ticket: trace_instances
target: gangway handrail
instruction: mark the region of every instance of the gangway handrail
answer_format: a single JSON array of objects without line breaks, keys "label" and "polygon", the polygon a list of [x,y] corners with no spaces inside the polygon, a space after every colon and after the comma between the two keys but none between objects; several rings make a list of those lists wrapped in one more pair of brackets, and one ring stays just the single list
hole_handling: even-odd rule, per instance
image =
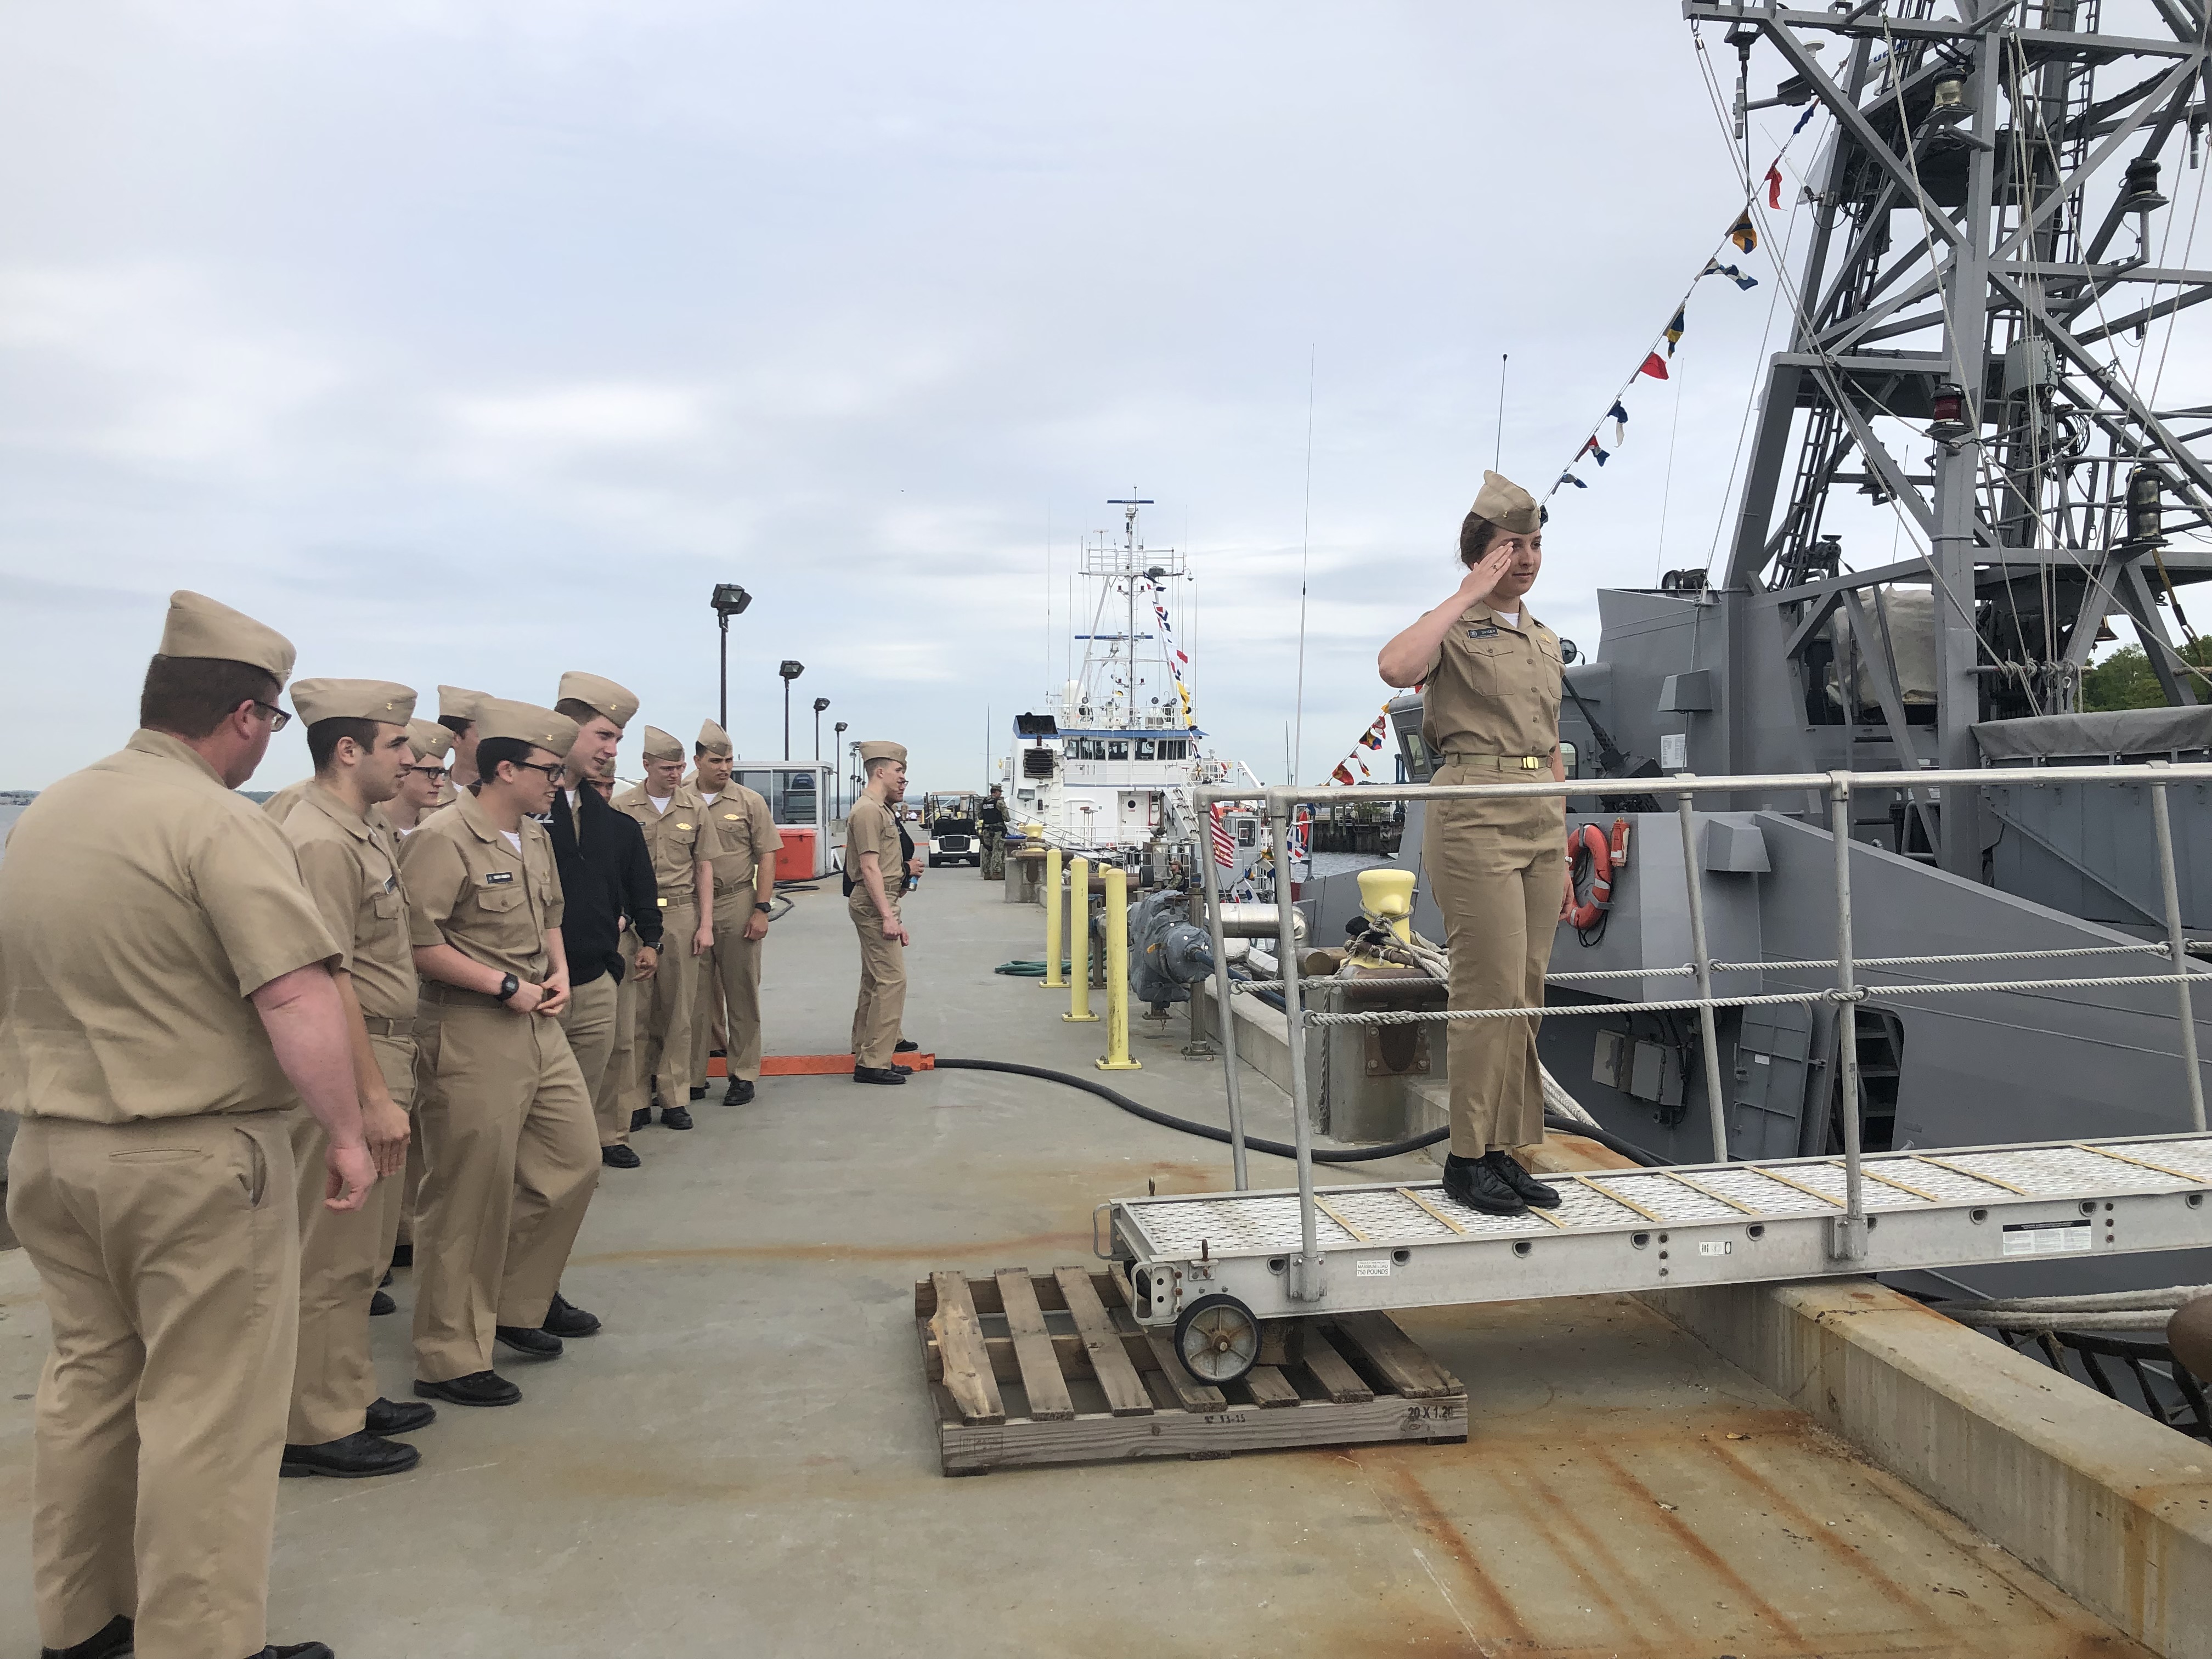
[{"label": "gangway handrail", "polygon": [[[2180,911],[2167,790],[2175,783],[2212,783],[2212,764],[2154,762],[2145,764],[1704,775],[1686,772],[1633,781],[1639,793],[1676,799],[1693,959],[1683,967],[1547,975],[1547,981],[1643,977],[1694,977],[1694,997],[1540,1008],[1321,1012],[1303,1007],[1296,947],[1294,904],[1278,901],[1277,981],[1237,982],[1230,976],[1217,868],[1210,848],[1198,856],[1212,943],[1236,1189],[1249,1190],[1232,1004],[1237,988],[1279,990],[1291,1041],[1287,1044],[1300,1216],[1300,1251],[1286,1263],[1289,1297],[1303,1303],[1322,1299],[1325,1259],[1319,1249],[1304,1042],[1297,1034],[1310,1027],[1436,1023],[1635,1012],[1695,1012],[1699,1018],[1712,1142],[1717,1159],[1728,1161],[1725,1106],[1714,1016],[1717,1009],[1863,1001],[1870,995],[1946,994],[2167,985],[2175,987],[2181,1052],[2194,1129],[2206,1130],[2206,1107],[2197,1048],[2189,948]],[[2149,787],[2167,936],[2164,945],[2131,943],[2060,951],[1981,952],[1920,957],[1856,957],[1851,933],[1850,801],[1853,789],[2040,787],[2067,784]],[[1833,959],[1768,964],[1719,963],[1712,960],[1705,935],[1702,874],[1694,844],[1692,805],[1697,796],[1803,793],[1827,799],[1833,848],[1837,951]],[[1364,784],[1346,787],[1199,785],[1190,792],[1194,806],[1259,802],[1268,822],[1277,870],[1288,872],[1291,815],[1301,805],[1347,799],[1401,801],[1559,799],[1601,793],[1607,780],[1545,778],[1481,784]],[[1927,981],[1860,986],[1858,973],[1870,969],[2132,952],[2166,954],[2171,973],[2041,980]],[[1830,1256],[1839,1262],[1865,1258],[1868,1211],[1864,1200],[1856,1020],[1838,1020],[1846,1201],[1829,1230]],[[1714,974],[1782,968],[1834,969],[1836,985],[1818,990],[1738,996],[1716,994]],[[1395,986],[1439,981],[1395,980]]]}]

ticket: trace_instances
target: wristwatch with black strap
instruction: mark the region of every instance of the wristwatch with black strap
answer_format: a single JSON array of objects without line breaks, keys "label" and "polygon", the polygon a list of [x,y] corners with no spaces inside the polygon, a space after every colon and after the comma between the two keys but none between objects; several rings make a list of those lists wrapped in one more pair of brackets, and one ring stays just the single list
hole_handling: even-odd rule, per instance
[{"label": "wristwatch with black strap", "polygon": [[503,975],[500,988],[495,994],[497,1000],[504,1003],[513,997],[519,990],[520,982],[517,976],[510,973]]}]

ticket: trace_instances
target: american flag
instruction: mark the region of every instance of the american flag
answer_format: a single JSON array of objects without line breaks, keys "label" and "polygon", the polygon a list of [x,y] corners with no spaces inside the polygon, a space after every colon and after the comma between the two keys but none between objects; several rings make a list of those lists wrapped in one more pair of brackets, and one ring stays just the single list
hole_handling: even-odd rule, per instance
[{"label": "american flag", "polygon": [[1217,802],[1211,806],[1212,846],[1216,865],[1224,867],[1233,867],[1236,860],[1235,841],[1225,825],[1224,805]]}]

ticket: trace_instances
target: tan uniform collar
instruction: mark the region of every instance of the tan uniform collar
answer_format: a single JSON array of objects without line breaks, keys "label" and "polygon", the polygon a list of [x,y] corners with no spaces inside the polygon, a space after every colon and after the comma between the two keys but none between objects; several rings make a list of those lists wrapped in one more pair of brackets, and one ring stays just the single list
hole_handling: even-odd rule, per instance
[{"label": "tan uniform collar", "polygon": [[471,792],[463,790],[457,803],[462,820],[480,840],[488,843],[505,844],[505,836],[489,818],[477,795]]},{"label": "tan uniform collar", "polygon": [[329,819],[358,840],[365,842],[373,840],[373,828],[367,817],[355,814],[349,806],[315,781],[303,792],[301,804],[313,805]]},{"label": "tan uniform collar", "polygon": [[228,789],[220,774],[200,755],[180,739],[168,733],[142,726],[135,731],[125,746],[127,750],[189,764],[220,787]]},{"label": "tan uniform collar", "polygon": [[1462,616],[1462,620],[1491,623],[1507,630],[1532,635],[1541,625],[1524,602],[1516,613],[1520,619],[1518,625],[1505,623],[1499,617],[1495,608],[1485,601],[1470,607]]}]

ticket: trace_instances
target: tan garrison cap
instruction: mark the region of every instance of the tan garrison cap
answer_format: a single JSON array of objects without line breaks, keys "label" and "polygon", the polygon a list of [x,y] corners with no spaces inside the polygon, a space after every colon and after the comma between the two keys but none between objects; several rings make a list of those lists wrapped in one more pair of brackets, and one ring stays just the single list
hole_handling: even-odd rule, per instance
[{"label": "tan garrison cap", "polygon": [[1496,472],[1485,470],[1483,486],[1472,507],[1473,514],[1493,523],[1512,535],[1529,535],[1541,528],[1541,508],[1527,491]]},{"label": "tan garrison cap", "polygon": [[715,722],[709,720],[702,722],[696,747],[703,753],[716,757],[728,757],[733,756],[733,744],[725,730]]},{"label": "tan garrison cap", "polygon": [[656,761],[684,760],[687,753],[678,739],[657,727],[648,725],[644,731],[643,757],[647,760]]},{"label": "tan garrison cap", "polygon": [[574,700],[585,703],[618,726],[625,726],[639,708],[639,699],[627,689],[609,679],[579,671],[571,671],[562,675],[556,701]]},{"label": "tan garrison cap", "polygon": [[318,678],[299,680],[291,688],[292,701],[301,720],[310,726],[331,719],[362,720],[404,726],[411,720],[417,694],[412,689],[393,683],[362,679]]},{"label": "tan garrison cap", "polygon": [[215,600],[185,589],[173,592],[157,653],[165,657],[211,659],[241,662],[265,670],[282,684],[289,679],[297,655],[292,643],[273,629]]},{"label": "tan garrison cap", "polygon": [[862,742],[858,747],[863,766],[878,760],[891,760],[904,764],[907,759],[907,750],[902,744],[887,741]]},{"label": "tan garrison cap", "polygon": [[528,703],[485,696],[477,704],[472,716],[477,727],[477,740],[505,738],[520,739],[556,754],[565,756],[575,743],[579,729],[575,722],[551,710]]},{"label": "tan garrison cap", "polygon": [[478,718],[478,708],[489,698],[486,693],[451,685],[439,685],[439,720],[454,718],[475,722]]},{"label": "tan garrison cap", "polygon": [[449,755],[453,741],[453,734],[447,728],[433,721],[413,718],[407,723],[410,747],[420,759],[442,761]]}]

